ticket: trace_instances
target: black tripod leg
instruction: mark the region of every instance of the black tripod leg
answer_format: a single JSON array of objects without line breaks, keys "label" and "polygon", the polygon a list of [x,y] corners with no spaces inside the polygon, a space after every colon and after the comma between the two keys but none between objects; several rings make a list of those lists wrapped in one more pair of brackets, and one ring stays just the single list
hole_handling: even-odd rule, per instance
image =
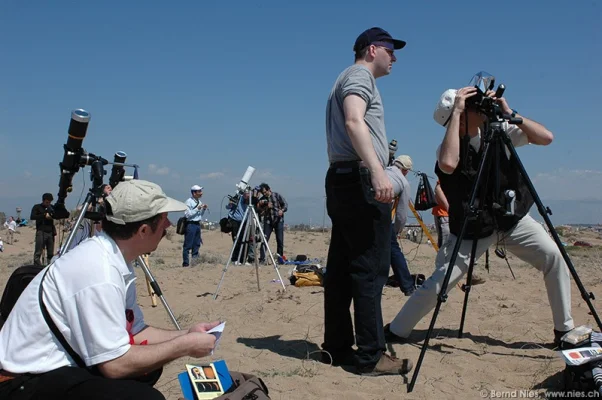
[{"label": "black tripod leg", "polygon": [[507,134],[502,135],[504,142],[510,151],[512,156],[515,160],[521,174],[529,191],[532,196],[540,214],[544,220],[577,286],[583,299],[586,303],[600,330],[602,330],[602,322],[593,306],[591,300],[595,299],[594,293],[587,292],[572,263],[551,221],[548,216],[551,212],[550,208],[545,208],[542,203],[512,143]]},{"label": "black tripod leg", "polygon": [[467,277],[466,284],[461,287],[465,294],[462,313],[460,325],[458,334],[458,338],[462,338],[463,334],[463,330],[465,319],[468,299],[471,288],[472,280],[472,276],[475,260],[476,251],[477,249],[478,239],[474,239],[473,241],[470,258],[469,267],[467,273]]},{"label": "black tripod leg", "polygon": [[485,176],[485,168],[490,156],[490,141],[485,144],[483,155],[480,162],[476,180],[472,191],[468,208],[467,215],[463,222],[462,227],[458,236],[448,264],[446,274],[439,293],[438,298],[428,330],[417,362],[414,371],[412,378],[408,387],[408,393],[412,392],[416,382],[430,339],[441,305],[441,304],[447,300],[447,290],[453,269],[454,268],[461,244],[465,235],[468,224],[470,218],[478,217],[475,207],[478,190]]}]

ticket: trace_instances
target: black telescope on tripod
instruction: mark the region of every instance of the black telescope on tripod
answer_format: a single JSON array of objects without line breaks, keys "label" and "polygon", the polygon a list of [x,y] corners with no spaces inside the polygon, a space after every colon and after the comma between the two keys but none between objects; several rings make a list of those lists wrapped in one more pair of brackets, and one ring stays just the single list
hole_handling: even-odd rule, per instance
[{"label": "black telescope on tripod", "polygon": [[[68,132],[67,142],[64,146],[64,156],[62,161],[59,165],[61,173],[60,177],[58,199],[54,206],[53,219],[60,219],[68,218],[70,214],[66,209],[65,199],[72,190],[72,183],[73,177],[81,168],[89,165],[92,185],[82,206],[82,211],[79,215],[65,243],[56,255],[60,257],[70,250],[76,233],[84,218],[99,221],[105,217],[104,207],[98,206],[97,200],[103,196],[103,179],[105,174],[104,165],[113,164],[109,181],[113,188],[123,181],[125,176],[124,166],[137,167],[137,165],[124,164],[128,154],[121,151],[116,152],[112,163],[101,157],[85,151],[82,147],[82,143],[87,131],[90,118],[90,114],[82,108],[72,111]],[[137,259],[138,264],[143,270],[149,283],[153,289],[155,295],[159,297],[175,327],[180,330],[180,326],[168,304],[159,286],[143,258],[140,255]]]},{"label": "black telescope on tripod", "polygon": [[65,200],[67,196],[72,190],[72,184],[73,176],[78,172],[80,168],[88,165],[91,166],[91,178],[95,187],[99,190],[102,185],[102,180],[105,173],[103,168],[108,162],[106,159],[87,152],[82,147],[82,142],[85,137],[90,119],[90,114],[86,111],[82,109],[77,109],[72,112],[68,132],[68,137],[67,142],[64,146],[64,154],[62,162],[59,165],[61,173],[59,184],[59,190],[54,208],[54,219],[61,219],[68,218],[70,214],[65,205]]}]

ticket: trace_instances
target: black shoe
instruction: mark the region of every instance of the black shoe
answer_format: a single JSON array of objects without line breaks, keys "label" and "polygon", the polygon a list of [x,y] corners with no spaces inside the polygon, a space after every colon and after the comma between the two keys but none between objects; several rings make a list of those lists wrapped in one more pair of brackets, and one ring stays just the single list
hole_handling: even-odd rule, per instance
[{"label": "black shoe", "polygon": [[403,344],[408,343],[408,340],[393,333],[390,329],[390,324],[388,324],[384,326],[384,331],[385,341],[388,343],[394,343]]},{"label": "black shoe", "polygon": [[334,366],[355,366],[355,351],[351,350],[343,352],[332,353],[325,351],[327,350],[322,350],[321,355],[321,363],[328,364]]},{"label": "black shoe", "polygon": [[182,267],[189,267],[189,264],[184,264],[186,263],[182,264]]},{"label": "black shoe", "polygon": [[555,329],[554,330],[554,341],[553,343],[554,347],[561,347],[561,339],[566,333],[570,332],[570,330],[566,331],[559,331]]}]

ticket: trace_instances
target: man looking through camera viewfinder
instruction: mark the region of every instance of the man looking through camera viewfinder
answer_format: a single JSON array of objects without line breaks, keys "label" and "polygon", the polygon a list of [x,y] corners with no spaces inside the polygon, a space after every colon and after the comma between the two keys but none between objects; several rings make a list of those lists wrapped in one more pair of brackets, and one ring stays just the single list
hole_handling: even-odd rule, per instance
[{"label": "man looking through camera viewfinder", "polygon": [[[558,345],[563,334],[575,327],[571,313],[570,279],[568,269],[556,244],[547,234],[542,226],[527,214],[534,201],[519,171],[506,146],[502,144],[499,166],[492,165],[484,182],[490,181],[489,188],[493,187],[493,175],[496,171],[500,174],[501,193],[508,189],[516,191],[516,210],[514,216],[505,216],[493,210],[493,203],[501,200],[494,198],[493,190],[488,190],[483,200],[481,192],[478,197],[485,205],[479,221],[470,221],[450,278],[448,289],[453,289],[468,269],[473,238],[479,239],[475,256],[475,261],[494,243],[502,244],[509,251],[542,272],[554,323],[554,344]],[[447,130],[437,153],[436,171],[449,205],[450,238],[438,252],[435,271],[408,300],[390,325],[385,327],[387,342],[404,342],[419,321],[434,308],[456,242],[466,215],[464,210],[469,203],[482,153],[481,128],[486,117],[475,109],[467,108],[467,99],[477,94],[476,87],[465,87],[458,90],[448,90],[443,93],[434,111],[434,119]],[[519,126],[504,122],[503,126],[515,147],[529,144],[548,145],[553,141],[553,134],[542,125],[519,114],[510,108],[505,98],[495,98],[491,91],[486,95],[493,98],[504,114],[522,118],[523,123]]]},{"label": "man looking through camera viewfinder", "polygon": [[[284,215],[288,210],[288,204],[282,195],[276,192],[273,192],[267,183],[263,183],[259,185],[263,198],[259,203],[259,207],[262,211],[261,213],[263,217],[263,228],[266,240],[269,241],[272,232],[275,232],[277,245],[277,254],[284,257]],[[265,262],[265,245],[262,244],[260,251],[260,262]]]}]

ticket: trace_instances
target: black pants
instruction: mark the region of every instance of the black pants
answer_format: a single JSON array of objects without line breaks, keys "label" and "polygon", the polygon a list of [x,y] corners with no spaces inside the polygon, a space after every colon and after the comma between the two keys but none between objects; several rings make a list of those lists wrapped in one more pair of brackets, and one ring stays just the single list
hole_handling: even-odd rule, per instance
[{"label": "black pants", "polygon": [[46,249],[46,263],[54,256],[54,237],[53,233],[40,231],[36,231],[35,244],[34,257],[33,261],[34,265],[41,265],[41,257],[43,249]]},{"label": "black pants", "polygon": [[356,362],[358,368],[371,368],[377,363],[386,348],[385,344],[381,304],[382,290],[387,280],[390,262],[391,230],[391,205],[376,202],[372,196],[365,194],[368,184],[361,181],[359,167],[356,165],[348,168],[331,167],[328,171],[326,178],[327,210],[332,222],[332,231],[324,283],[325,329],[323,348],[335,356],[350,351],[354,343],[353,328],[350,311],[351,302],[353,299],[355,328]]},{"label": "black pants", "polygon": [[70,367],[64,367],[39,375],[24,375],[0,384],[0,399],[7,400],[46,400],[50,399],[73,400],[87,399],[94,400],[132,400],[136,399],[157,400],[165,400],[163,394],[148,384],[133,380],[124,380],[110,379],[95,375],[85,369]]},{"label": "black pants", "polygon": [[[268,242],[270,238],[273,231],[276,235],[277,248],[276,251],[280,256],[284,256],[284,222],[281,218],[279,221],[274,223],[270,222],[266,222],[263,227],[266,240]],[[265,260],[265,247],[266,246],[262,245],[260,253],[260,260]]]}]

